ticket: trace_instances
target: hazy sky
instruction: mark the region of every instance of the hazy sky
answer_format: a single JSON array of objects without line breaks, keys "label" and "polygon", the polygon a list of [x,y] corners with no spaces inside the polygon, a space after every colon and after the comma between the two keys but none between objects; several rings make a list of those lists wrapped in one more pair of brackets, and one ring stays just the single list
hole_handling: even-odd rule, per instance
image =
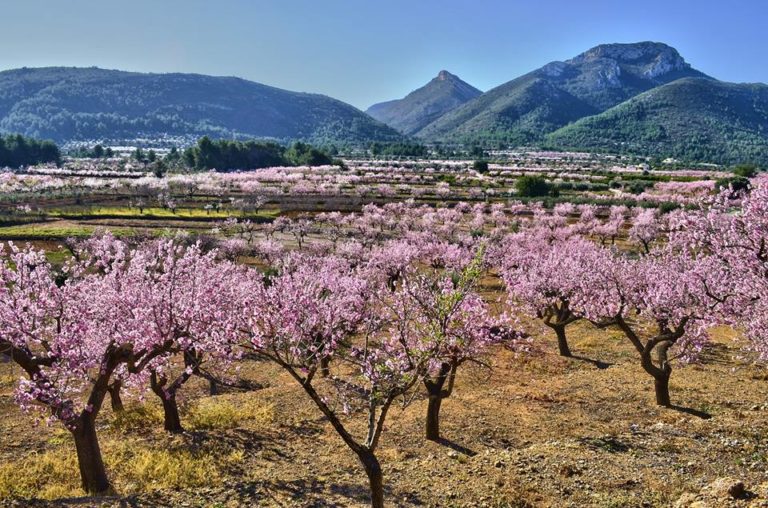
[{"label": "hazy sky", "polygon": [[46,0],[2,0],[0,7],[0,69],[56,65],[89,66],[151,72],[175,71],[238,76],[285,89],[324,93],[364,109],[374,102],[397,98],[424,84],[442,69],[449,70],[484,91],[551,61],[567,59],[599,43],[651,40],[665,42],[677,48],[691,65],[722,80],[742,82],[768,82],[768,0],[527,0],[273,0]]}]

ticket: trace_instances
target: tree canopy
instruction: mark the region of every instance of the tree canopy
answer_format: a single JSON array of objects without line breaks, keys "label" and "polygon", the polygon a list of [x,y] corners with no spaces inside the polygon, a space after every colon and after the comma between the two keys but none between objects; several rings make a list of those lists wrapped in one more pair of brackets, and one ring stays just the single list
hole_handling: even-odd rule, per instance
[{"label": "tree canopy", "polygon": [[216,169],[222,171],[241,169],[254,169],[278,166],[293,166],[300,165],[315,166],[332,164],[332,159],[327,153],[306,143],[298,142],[287,148],[277,143],[262,141],[253,141],[213,140],[206,136],[200,139],[196,146],[188,148],[185,152],[184,158],[187,165],[198,170]]},{"label": "tree canopy", "polygon": [[43,163],[53,163],[60,164],[61,160],[61,154],[57,145],[50,141],[46,141],[29,138],[17,134],[0,137],[0,167],[9,167],[16,168]]}]

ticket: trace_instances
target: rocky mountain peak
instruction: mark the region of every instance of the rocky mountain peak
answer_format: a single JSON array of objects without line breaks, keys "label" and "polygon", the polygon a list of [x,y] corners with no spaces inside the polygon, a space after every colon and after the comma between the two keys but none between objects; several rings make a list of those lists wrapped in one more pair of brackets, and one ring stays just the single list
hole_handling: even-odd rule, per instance
[{"label": "rocky mountain peak", "polygon": [[441,70],[438,74],[436,78],[439,81],[444,81],[452,79],[456,79],[456,76],[445,70]]},{"label": "rocky mountain peak", "polygon": [[676,49],[663,43],[652,42],[604,44],[594,47],[566,62],[573,65],[585,65],[593,64],[604,65],[608,62],[618,65],[628,65],[634,67],[638,73],[650,79],[675,71],[690,69],[690,65],[686,62]]},{"label": "rocky mountain peak", "polygon": [[447,112],[483,93],[462,80],[457,76],[445,70],[441,70],[437,75],[425,85],[411,92],[402,99],[375,104],[366,111],[372,117],[406,134],[411,135]]}]

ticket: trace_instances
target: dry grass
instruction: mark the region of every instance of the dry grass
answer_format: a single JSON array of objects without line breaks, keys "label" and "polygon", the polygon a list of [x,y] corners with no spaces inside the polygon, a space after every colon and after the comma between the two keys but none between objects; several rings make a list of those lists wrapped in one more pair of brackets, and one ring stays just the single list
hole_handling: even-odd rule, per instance
[{"label": "dry grass", "polygon": [[134,404],[128,406],[122,411],[113,414],[109,423],[112,428],[118,431],[125,433],[139,431],[144,431],[150,428],[154,428],[162,425],[163,421],[163,414],[161,408],[156,405],[148,404]]},{"label": "dry grass", "polygon": [[[157,446],[155,442],[126,439],[107,438],[102,440],[102,451],[110,476],[117,491],[125,495],[173,489],[189,489],[206,485],[216,481],[222,476],[222,467],[242,461],[242,452],[237,451],[221,455],[211,450],[194,451],[182,446]],[[19,459],[6,461],[0,465],[0,498],[35,498],[51,500],[61,498],[82,496],[74,446],[70,439],[49,440],[50,449],[40,453],[33,453]]]},{"label": "dry grass", "polygon": [[113,474],[116,489],[122,493],[131,493],[150,492],[169,489],[186,489],[198,487],[217,481],[221,474],[216,456],[209,452],[195,452],[182,448],[174,448],[166,449],[129,442],[110,442],[105,448],[105,460]]},{"label": "dry grass", "polygon": [[76,458],[72,450],[64,448],[58,448],[42,453],[34,453],[18,460],[3,462],[0,466],[0,498],[31,498],[54,499],[82,495]]},{"label": "dry grass", "polygon": [[4,390],[10,388],[12,389],[18,381],[18,376],[13,374],[0,374],[0,389]]},{"label": "dry grass", "polygon": [[218,396],[200,399],[190,410],[186,419],[193,429],[201,430],[228,429],[247,424],[252,427],[261,428],[268,427],[274,420],[274,407],[270,404],[260,404],[254,401],[224,396]]},{"label": "dry grass", "polygon": [[[246,457],[245,449],[221,444],[215,440],[199,442],[195,435],[173,437],[162,431],[163,414],[160,407],[151,401],[143,404],[131,403],[121,412],[115,413],[105,410],[99,432],[102,451],[111,481],[121,495],[145,494],[160,491],[193,489],[220,482],[230,470],[240,468]],[[0,506],[3,499],[35,499],[50,500],[82,496],[74,444],[69,432],[55,425],[49,429],[39,428],[29,437],[44,437],[37,451],[17,456],[3,454],[0,463]],[[274,406],[268,402],[261,403],[236,396],[201,397],[183,418],[190,429],[211,431],[239,427],[263,428],[272,424],[274,417]],[[17,411],[10,414],[16,418],[25,418]],[[0,408],[4,410],[13,408],[4,404]]]}]

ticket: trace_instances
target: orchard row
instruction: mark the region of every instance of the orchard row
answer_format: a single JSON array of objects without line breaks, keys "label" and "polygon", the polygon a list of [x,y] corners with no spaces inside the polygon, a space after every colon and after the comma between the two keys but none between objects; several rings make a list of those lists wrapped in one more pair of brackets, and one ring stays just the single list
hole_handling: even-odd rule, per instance
[{"label": "orchard row", "polygon": [[335,166],[268,168],[255,171],[228,173],[208,172],[185,174],[171,174],[159,177],[139,171],[120,170],[79,161],[75,167],[55,168],[31,168],[24,173],[0,172],[0,189],[6,196],[23,195],[37,194],[43,196],[72,196],[85,192],[109,195],[134,195],[134,200],[146,203],[162,193],[177,202],[192,196],[225,197],[256,194],[273,200],[282,196],[350,197],[361,200],[417,199],[421,200],[440,199],[463,200],[498,199],[522,195],[516,184],[521,177],[537,177],[547,182],[550,194],[601,202],[611,201],[654,206],[664,203],[688,204],[714,188],[716,180],[731,176],[728,172],[695,170],[666,171],[662,170],[644,171],[631,166],[585,168],[574,164],[547,165],[541,166],[522,163],[505,166],[491,163],[486,171],[477,171],[468,161],[431,161],[414,163],[348,161],[349,166],[341,168]]},{"label": "orchard row", "polygon": [[[365,207],[359,215],[324,214],[310,219],[284,219],[263,228],[232,219],[220,227],[229,237],[218,250],[182,237],[134,243],[105,234],[71,245],[72,261],[53,267],[42,251],[9,245],[0,264],[0,350],[24,372],[15,395],[20,407],[65,426],[73,436],[84,490],[99,494],[111,489],[99,446],[96,421],[107,398],[120,411],[122,393],[154,393],[162,402],[167,432],[183,431],[176,397],[194,375],[217,381],[246,357],[274,363],[289,373],[360,461],[370,482],[372,506],[383,506],[383,474],[376,452],[392,403],[414,403],[416,390],[426,392],[425,438],[439,440],[441,402],[452,394],[457,373],[468,361],[487,365],[496,347],[509,347],[524,356],[533,342],[515,318],[521,311],[538,318],[555,331],[561,355],[570,356],[567,327],[579,319],[619,330],[637,352],[638,361],[653,381],[657,404],[671,406],[669,383],[675,361],[694,362],[708,341],[707,328],[725,323],[744,331],[745,349],[768,361],[768,181],[756,179],[751,190],[702,198],[693,209],[662,214],[654,210],[560,205],[550,212],[538,206],[466,204],[436,210],[407,202]],[[510,305],[497,305],[481,296],[481,280],[489,274],[502,276]],[[366,425],[364,436],[350,431],[350,422],[359,417]],[[290,233],[296,243],[288,250],[274,237]],[[257,268],[234,261],[254,256]]]}]

